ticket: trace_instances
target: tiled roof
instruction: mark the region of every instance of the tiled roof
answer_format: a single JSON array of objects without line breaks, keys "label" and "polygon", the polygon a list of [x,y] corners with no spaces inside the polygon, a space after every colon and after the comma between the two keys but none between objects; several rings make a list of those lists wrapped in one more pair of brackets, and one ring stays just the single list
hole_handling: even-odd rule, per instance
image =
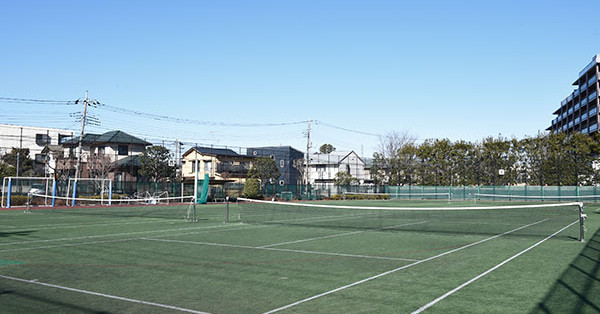
[{"label": "tiled roof", "polygon": [[241,156],[245,157],[249,157],[247,156],[241,155],[230,149],[221,148],[199,147],[198,146],[193,148],[199,153],[207,155],[222,156],[239,157]]},{"label": "tiled roof", "polygon": [[[147,146],[152,144],[148,142],[128,134],[122,131],[112,131],[101,134],[94,134],[90,133],[84,134],[82,139],[82,143],[87,144],[134,144]],[[80,137],[76,136],[62,143],[64,144],[62,145],[69,146],[77,145]]]}]

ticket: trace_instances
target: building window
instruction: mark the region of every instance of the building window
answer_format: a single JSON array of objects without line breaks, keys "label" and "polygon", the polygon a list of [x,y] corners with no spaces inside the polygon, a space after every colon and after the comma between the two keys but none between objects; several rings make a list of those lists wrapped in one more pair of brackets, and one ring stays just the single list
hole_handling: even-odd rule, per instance
[{"label": "building window", "polygon": [[128,146],[124,145],[119,145],[118,148],[118,155],[128,155]]},{"label": "building window", "polygon": [[45,163],[47,159],[47,155],[43,154],[35,154],[35,161],[38,163]]},{"label": "building window", "polygon": [[44,146],[50,144],[50,137],[46,134],[36,134],[36,144],[40,146]]},{"label": "building window", "polygon": [[212,168],[212,162],[210,161],[205,161],[204,164],[204,172],[209,173],[211,172]]},{"label": "building window", "polygon": [[285,160],[280,160],[280,166],[281,168],[285,167]]},{"label": "building window", "polygon": [[72,136],[71,135],[67,135],[59,134],[58,144],[63,144],[63,142],[72,138]]},{"label": "building window", "polygon": [[99,156],[103,156],[105,153],[105,147],[103,146],[99,146],[101,147],[98,147],[97,151],[97,155]]}]

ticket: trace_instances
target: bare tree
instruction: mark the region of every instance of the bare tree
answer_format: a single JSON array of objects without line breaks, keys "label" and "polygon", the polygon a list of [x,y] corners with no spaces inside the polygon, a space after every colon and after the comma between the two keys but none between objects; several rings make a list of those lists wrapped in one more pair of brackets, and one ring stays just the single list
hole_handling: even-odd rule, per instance
[{"label": "bare tree", "polygon": [[405,130],[399,131],[394,130],[386,132],[384,135],[379,136],[379,142],[377,146],[377,151],[380,155],[389,160],[398,157],[398,153],[405,145],[410,144],[414,144],[416,140],[416,137]]},{"label": "bare tree", "polygon": [[378,184],[400,184],[402,174],[400,162],[400,156],[404,147],[408,145],[413,145],[416,141],[416,137],[405,130],[403,131],[389,131],[385,134],[379,137],[379,141],[374,156],[373,165],[371,169],[371,173],[377,185]]},{"label": "bare tree", "polygon": [[89,172],[90,178],[99,178],[103,179],[108,177],[109,172],[112,170],[114,165],[109,155],[100,154],[102,155],[95,155],[89,156],[87,161],[87,165]]}]

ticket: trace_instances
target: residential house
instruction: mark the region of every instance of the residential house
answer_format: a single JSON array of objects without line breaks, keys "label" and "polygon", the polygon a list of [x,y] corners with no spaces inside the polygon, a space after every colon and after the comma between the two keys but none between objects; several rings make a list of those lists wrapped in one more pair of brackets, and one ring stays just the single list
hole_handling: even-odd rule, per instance
[{"label": "residential house", "polygon": [[[82,138],[82,150],[80,172],[80,178],[101,177],[110,179],[117,183],[127,181],[136,181],[139,179],[140,157],[146,147],[153,144],[121,131],[112,131],[101,134],[85,134]],[[77,151],[80,137],[76,136],[62,143],[69,157],[69,162],[65,166],[74,174],[77,157]]]},{"label": "residential house", "polygon": [[[254,158],[253,156],[239,154],[230,149],[224,148],[201,147],[197,146],[191,148],[183,154],[182,165],[182,176],[184,180],[193,180],[197,174],[201,181],[207,173],[212,184],[221,184],[230,182],[235,183],[244,183],[251,166],[251,163]],[[196,165],[198,165],[197,171],[196,173]]]},{"label": "residential house", "polygon": [[349,174],[354,178],[357,179],[357,184],[368,184],[372,183],[369,168],[365,161],[353,151],[335,151],[328,154],[317,153],[310,156],[309,178],[311,185],[332,186],[335,184],[335,179],[338,172],[345,172]]},{"label": "residential house", "polygon": [[270,147],[256,147],[247,149],[247,155],[255,157],[269,157],[275,160],[277,166],[280,172],[280,177],[278,178],[276,183],[281,186],[286,185],[302,185],[302,175],[298,168],[300,168],[304,157],[304,153],[289,146],[272,146]]}]

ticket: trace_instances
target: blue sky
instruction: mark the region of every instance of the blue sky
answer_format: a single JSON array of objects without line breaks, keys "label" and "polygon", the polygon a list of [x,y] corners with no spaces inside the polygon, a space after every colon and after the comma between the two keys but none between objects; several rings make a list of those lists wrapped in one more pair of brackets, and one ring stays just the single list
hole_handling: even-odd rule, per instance
[{"label": "blue sky", "polygon": [[[239,146],[288,145],[305,150],[304,123],[268,127],[264,124],[317,120],[311,133],[314,148],[329,142],[340,150],[355,150],[369,156],[375,148],[378,137],[362,133],[379,134],[394,130],[410,132],[420,139],[435,138],[476,141],[488,136],[530,136],[548,127],[559,102],[569,94],[579,71],[600,51],[600,35],[596,1],[303,1],[1,1],[0,38],[0,97],[64,100],[80,99],[88,89],[91,98],[110,105],[144,113],[195,120],[200,123],[177,123],[121,114],[95,108],[90,111],[101,120],[101,126],[87,129],[96,132],[118,129],[155,141],[183,140],[192,143]],[[79,129],[75,120],[68,115],[78,108],[0,102],[0,123]],[[251,122],[260,126],[235,126]]]}]

